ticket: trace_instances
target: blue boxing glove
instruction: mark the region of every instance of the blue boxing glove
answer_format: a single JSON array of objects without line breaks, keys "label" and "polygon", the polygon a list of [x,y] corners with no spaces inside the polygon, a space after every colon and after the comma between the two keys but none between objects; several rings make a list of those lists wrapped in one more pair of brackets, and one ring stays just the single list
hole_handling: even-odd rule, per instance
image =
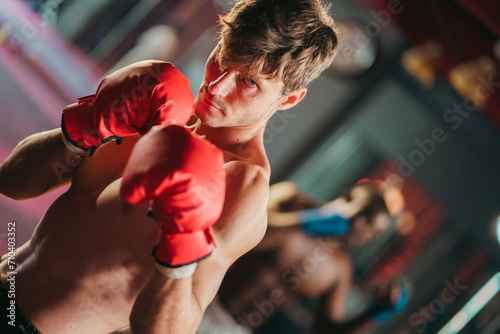
[{"label": "blue boxing glove", "polygon": [[375,303],[370,310],[373,320],[378,323],[382,323],[388,320],[395,314],[400,311],[404,309],[408,301],[408,290],[405,284],[400,283],[400,289],[395,304],[392,306],[386,306],[379,303]]},{"label": "blue boxing glove", "polygon": [[310,235],[321,235],[325,236],[330,235],[346,235],[349,231],[351,227],[351,220],[343,217],[330,209],[326,208],[320,208],[318,209],[302,210],[298,212],[299,223],[303,231]]}]

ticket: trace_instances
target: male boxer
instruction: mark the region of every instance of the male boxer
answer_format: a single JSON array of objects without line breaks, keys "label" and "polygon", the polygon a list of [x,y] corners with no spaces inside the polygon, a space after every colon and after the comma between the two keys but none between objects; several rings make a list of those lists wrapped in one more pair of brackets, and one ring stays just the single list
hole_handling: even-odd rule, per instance
[{"label": "male boxer", "polygon": [[[62,128],[33,135],[20,143],[0,167],[0,192],[10,197],[20,199],[38,196],[62,185],[71,183],[70,189],[56,200],[39,223],[30,241],[17,250],[15,275],[18,330],[29,333],[106,333],[130,324],[133,333],[193,333],[231,263],[258,243],[266,230],[266,209],[270,168],[264,149],[263,136],[266,123],[275,112],[293,107],[305,97],[307,85],[331,64],[337,49],[337,37],[326,8],[317,0],[243,0],[236,3],[230,12],[221,18],[222,26],[219,43],[207,61],[204,79],[194,104],[196,119],[193,133],[181,128],[193,112],[184,77],[168,63],[142,62],[123,69],[107,77],[94,95],[83,98],[64,110]],[[7,287],[12,275],[5,259],[0,265],[2,286]],[[218,161],[224,164],[224,176],[219,172]],[[119,146],[107,141],[122,141]]]}]

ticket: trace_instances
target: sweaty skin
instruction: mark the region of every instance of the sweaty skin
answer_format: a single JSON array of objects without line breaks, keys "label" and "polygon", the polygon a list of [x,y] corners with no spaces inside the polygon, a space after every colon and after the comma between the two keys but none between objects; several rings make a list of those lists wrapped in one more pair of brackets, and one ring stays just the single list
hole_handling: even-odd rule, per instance
[{"label": "sweaty skin", "polygon": [[[75,173],[70,189],[53,203],[36,228],[30,241],[19,249],[15,259],[18,265],[16,280],[16,303],[27,316],[35,327],[43,333],[61,333],[65,332],[98,333],[114,329],[128,322],[129,311],[136,297],[152,270],[154,262],[149,255],[157,233],[155,222],[144,215],[145,206],[133,208],[124,204],[118,196],[120,176],[136,138],[129,138],[117,147],[114,143],[106,144],[96,152],[95,159],[86,159]],[[7,286],[7,264],[4,260],[0,265],[2,285]]]},{"label": "sweaty skin", "polygon": [[[17,250],[16,303],[27,316],[35,327],[43,333],[105,333],[119,328],[128,324],[130,311],[138,294],[151,274],[155,261],[150,255],[157,236],[158,227],[154,219],[147,217],[148,203],[135,207],[120,200],[119,189],[122,172],[129,154],[138,137],[125,138],[121,146],[110,143],[103,145],[92,158],[87,158],[75,173],[70,189],[53,203],[36,228],[30,241]],[[0,266],[2,284],[7,287],[7,262],[3,261]],[[234,161],[235,156],[227,151],[227,162]],[[209,266],[210,258],[199,264]]]},{"label": "sweaty skin", "polygon": [[[222,72],[214,59],[215,51],[208,60],[205,75],[195,109],[199,117],[193,131],[204,136],[224,152],[226,175],[226,198],[222,215],[214,227],[217,248],[207,259],[200,261],[193,277],[179,280],[167,279],[154,270],[154,261],[150,254],[158,233],[158,227],[154,220],[146,216],[148,205],[131,206],[122,201],[119,196],[121,177],[125,164],[139,136],[124,138],[122,145],[117,146],[112,142],[102,145],[92,157],[86,157],[74,173],[65,176],[65,183],[71,182],[70,188],[53,203],[37,226],[30,241],[17,250],[16,303],[36,328],[43,333],[107,333],[127,325],[130,319],[133,332],[142,333],[167,330],[173,333],[194,333],[205,309],[215,295],[226,270],[236,259],[256,245],[263,237],[267,226],[266,208],[268,193],[270,166],[264,151],[263,135],[267,121],[275,111],[291,108],[305,96],[305,88],[283,97],[280,93],[284,84],[261,77],[249,79],[243,70],[231,68]],[[37,196],[59,186],[50,164],[56,158],[63,162],[68,152],[60,142],[61,133],[59,129],[36,135],[17,147],[0,169],[0,178],[10,180],[0,192],[11,197],[19,199]],[[45,161],[33,175],[34,182],[21,182],[29,169],[18,166],[32,166],[32,154],[42,151]],[[0,263],[1,283],[6,287],[9,270],[6,261]]]}]

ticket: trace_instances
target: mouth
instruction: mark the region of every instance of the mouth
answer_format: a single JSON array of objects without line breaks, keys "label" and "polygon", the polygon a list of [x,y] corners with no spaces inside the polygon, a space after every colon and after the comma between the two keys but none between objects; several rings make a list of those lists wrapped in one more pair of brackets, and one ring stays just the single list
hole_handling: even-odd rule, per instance
[{"label": "mouth", "polygon": [[217,105],[213,103],[211,99],[208,98],[208,93],[204,90],[202,90],[203,100],[204,103],[207,107],[216,109],[221,112],[224,113],[223,109]]}]

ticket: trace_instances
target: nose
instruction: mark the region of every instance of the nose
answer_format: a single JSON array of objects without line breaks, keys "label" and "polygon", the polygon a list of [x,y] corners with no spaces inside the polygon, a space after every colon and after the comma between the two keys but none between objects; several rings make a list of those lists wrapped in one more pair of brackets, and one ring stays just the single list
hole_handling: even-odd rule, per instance
[{"label": "nose", "polygon": [[227,71],[219,75],[219,77],[211,81],[208,86],[208,90],[211,94],[215,95],[222,96],[222,97],[227,96],[235,82],[234,77],[234,70],[227,70]]}]

